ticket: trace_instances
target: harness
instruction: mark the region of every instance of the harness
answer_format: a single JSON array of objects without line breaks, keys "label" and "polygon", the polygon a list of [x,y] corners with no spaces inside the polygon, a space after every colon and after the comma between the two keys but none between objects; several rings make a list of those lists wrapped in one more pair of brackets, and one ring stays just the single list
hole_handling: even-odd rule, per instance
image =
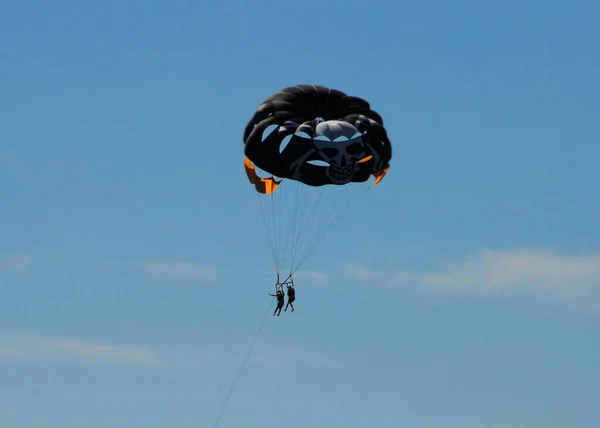
[{"label": "harness", "polygon": [[277,291],[281,290],[282,291],[284,290],[284,286],[290,285],[294,288],[294,284],[293,279],[291,274],[282,282],[281,282],[279,274],[277,276],[277,281],[275,285],[276,292]]}]

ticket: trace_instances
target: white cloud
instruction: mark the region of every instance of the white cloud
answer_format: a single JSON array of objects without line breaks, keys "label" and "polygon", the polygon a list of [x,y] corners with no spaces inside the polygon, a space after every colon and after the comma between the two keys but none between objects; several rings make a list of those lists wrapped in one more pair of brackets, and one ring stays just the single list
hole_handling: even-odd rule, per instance
[{"label": "white cloud", "polygon": [[30,259],[29,255],[21,253],[14,253],[6,256],[0,257],[0,270],[24,270],[28,267]]},{"label": "white cloud", "polygon": [[[293,279],[304,279],[309,281],[313,281],[320,282],[325,281],[328,277],[323,273],[318,271],[304,270],[299,270],[293,274]],[[275,276],[278,273],[274,270],[269,270],[267,274]],[[282,273],[280,278],[282,282],[287,276],[288,273]]]},{"label": "white cloud", "polygon": [[42,359],[76,357],[86,360],[90,360],[120,363],[143,364],[152,364],[158,362],[158,357],[152,349],[145,347],[102,344],[84,341],[79,341],[55,337],[44,337],[32,335],[18,335],[11,338],[3,337],[0,346],[0,357],[24,360],[38,360]]},{"label": "white cloud", "polygon": [[348,272],[357,277],[361,279],[368,280],[382,280],[386,281],[391,279],[389,273],[383,271],[379,271],[362,267],[357,265],[351,265],[347,267]]},{"label": "white cloud", "polygon": [[28,354],[23,348],[19,346],[9,345],[0,345],[0,357],[16,359],[29,359]]},{"label": "white cloud", "polygon": [[323,273],[316,271],[299,271],[294,274],[294,276],[300,279],[305,279],[320,282],[326,280],[326,275]]},{"label": "white cloud", "polygon": [[545,251],[533,250],[522,250],[518,251],[486,251],[464,260],[447,263],[444,267],[425,273],[408,272],[403,270],[389,271],[381,271],[369,269],[359,266],[348,266],[348,272],[358,278],[390,286],[420,286],[447,292],[472,292],[480,294],[486,294],[505,291],[528,291],[541,292],[569,300],[577,300],[583,298],[600,286],[600,254],[567,256]]},{"label": "white cloud", "polygon": [[217,272],[216,268],[213,266],[200,266],[195,264],[175,261],[151,261],[142,263],[143,268],[150,274],[157,275],[166,276],[179,279],[185,279],[197,281],[210,282],[216,278]]}]

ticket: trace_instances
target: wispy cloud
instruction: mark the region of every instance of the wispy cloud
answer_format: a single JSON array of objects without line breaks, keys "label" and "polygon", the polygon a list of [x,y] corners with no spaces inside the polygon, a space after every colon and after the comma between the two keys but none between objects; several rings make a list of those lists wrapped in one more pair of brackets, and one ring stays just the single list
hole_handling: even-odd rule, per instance
[{"label": "wispy cloud", "polygon": [[520,250],[518,251],[485,251],[463,260],[452,261],[433,271],[417,273],[400,269],[393,271],[381,271],[354,265],[348,267],[348,272],[355,277],[391,286],[419,286],[446,292],[468,292],[484,294],[506,291],[533,291],[542,292],[570,300],[581,299],[600,286],[600,254],[582,255],[563,255],[547,251],[531,250]]},{"label": "wispy cloud", "polygon": [[[299,270],[293,274],[293,279],[303,279],[311,281],[321,282],[326,280],[327,278],[326,274],[318,271],[308,270]],[[266,272],[270,275],[275,275],[278,273],[274,270],[270,270]],[[282,274],[281,281],[285,280],[289,272]]]},{"label": "wispy cloud", "polygon": [[0,270],[24,270],[28,267],[30,260],[29,255],[22,253],[15,253],[4,256],[0,256]]},{"label": "wispy cloud", "polygon": [[59,337],[45,337],[33,335],[15,335],[0,338],[0,357],[23,360],[35,361],[52,358],[71,358],[75,357],[86,360],[104,362],[139,364],[152,364],[158,362],[158,356],[150,347],[143,347],[103,344],[86,341],[73,340]]},{"label": "wispy cloud", "polygon": [[206,282],[210,282],[214,281],[217,275],[217,269],[213,266],[200,266],[195,264],[175,261],[150,261],[141,263],[141,265],[149,274],[156,275],[165,276],[178,279],[182,279]]},{"label": "wispy cloud", "polygon": [[295,273],[294,276],[295,277],[299,279],[305,279],[313,281],[321,282],[326,280],[327,278],[325,274],[317,271],[308,271],[302,270]]},{"label": "wispy cloud", "polygon": [[24,359],[28,359],[28,352],[19,346],[2,344],[0,347],[0,358],[5,358],[18,359],[22,360]]}]

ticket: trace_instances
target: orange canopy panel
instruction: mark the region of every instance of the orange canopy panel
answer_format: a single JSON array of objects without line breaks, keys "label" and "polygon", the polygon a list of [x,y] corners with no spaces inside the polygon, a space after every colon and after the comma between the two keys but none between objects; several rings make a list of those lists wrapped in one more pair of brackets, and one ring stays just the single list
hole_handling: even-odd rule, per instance
[{"label": "orange canopy panel", "polygon": [[376,178],[372,185],[374,185],[378,184],[384,177],[388,171],[389,169],[389,163],[388,166],[384,169],[373,174],[375,177]]},{"label": "orange canopy panel", "polygon": [[247,175],[250,182],[255,185],[257,192],[264,194],[273,194],[276,189],[279,185],[281,181],[276,181],[273,177],[267,178],[263,178],[259,177],[256,173],[255,168],[251,161],[245,156],[244,162],[245,170]]}]

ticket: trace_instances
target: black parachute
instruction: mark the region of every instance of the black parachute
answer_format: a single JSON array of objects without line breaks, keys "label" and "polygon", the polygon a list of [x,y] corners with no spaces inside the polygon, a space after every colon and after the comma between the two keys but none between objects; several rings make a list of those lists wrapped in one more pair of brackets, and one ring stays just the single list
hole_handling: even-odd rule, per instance
[{"label": "black parachute", "polygon": [[[367,101],[324,86],[302,84],[282,89],[261,103],[247,124],[244,133],[244,163],[247,176],[256,189],[280,286],[280,274],[285,265],[289,270],[286,274],[289,280],[315,248],[359,199],[373,187],[362,184],[374,176],[374,185],[379,183],[389,170],[392,150],[381,116],[372,109]],[[260,176],[257,169],[273,176]]]},{"label": "black parachute", "polygon": [[[379,182],[388,169],[392,154],[392,148],[380,115],[371,109],[368,102],[360,98],[347,95],[340,91],[316,85],[303,84],[284,88],[265,100],[257,109],[247,125],[244,134],[246,162],[247,168],[252,163],[263,170],[278,177],[295,180],[311,186],[319,186],[329,184],[345,184],[349,182],[365,182],[372,174]],[[266,136],[266,128],[276,128]],[[331,145],[330,137],[335,139],[337,145]]]}]

